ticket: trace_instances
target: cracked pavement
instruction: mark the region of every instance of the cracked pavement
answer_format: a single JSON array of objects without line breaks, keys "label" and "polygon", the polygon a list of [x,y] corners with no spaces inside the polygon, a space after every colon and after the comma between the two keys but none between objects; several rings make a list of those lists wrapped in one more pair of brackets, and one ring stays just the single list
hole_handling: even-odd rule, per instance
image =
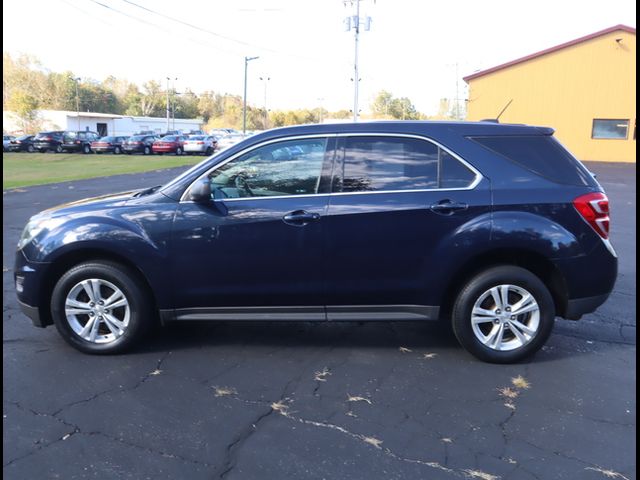
[{"label": "cracked pavement", "polygon": [[[12,278],[14,247],[28,216],[50,206],[85,197],[162,183],[176,174],[176,169],[4,191],[3,244],[3,474],[8,479],[148,479],[381,478],[476,479],[635,479],[636,451],[635,165],[589,164],[609,194],[613,211],[612,240],[620,256],[619,278],[613,295],[601,309],[577,322],[559,320],[546,347],[529,362],[507,366],[482,364],[460,349],[447,325],[411,323],[208,323],[182,324],[155,331],[139,349],[125,355],[98,357],[78,353],[61,340],[54,328],[36,329],[18,309]],[[530,384],[529,388],[512,380],[520,375]]]}]

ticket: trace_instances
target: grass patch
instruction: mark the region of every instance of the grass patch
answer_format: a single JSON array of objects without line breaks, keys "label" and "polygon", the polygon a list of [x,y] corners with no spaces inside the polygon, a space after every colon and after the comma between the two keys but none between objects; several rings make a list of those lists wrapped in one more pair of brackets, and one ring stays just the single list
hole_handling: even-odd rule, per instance
[{"label": "grass patch", "polygon": [[3,152],[3,189],[8,189],[29,186],[100,177],[120,174],[135,173],[195,164],[205,158],[201,156],[149,155],[131,155],[93,154],[85,155],[81,154],[27,153],[11,153]]}]

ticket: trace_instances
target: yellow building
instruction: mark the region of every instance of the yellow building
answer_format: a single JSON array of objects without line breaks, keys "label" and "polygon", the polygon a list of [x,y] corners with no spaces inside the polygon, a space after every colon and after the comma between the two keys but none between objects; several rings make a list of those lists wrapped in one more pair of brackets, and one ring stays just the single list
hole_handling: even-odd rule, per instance
[{"label": "yellow building", "polygon": [[489,69],[472,74],[463,79],[469,84],[468,120],[495,119],[505,109],[499,119],[500,123],[522,123],[554,127],[559,140],[581,160],[636,162],[635,138],[636,118],[636,29],[621,24]]}]

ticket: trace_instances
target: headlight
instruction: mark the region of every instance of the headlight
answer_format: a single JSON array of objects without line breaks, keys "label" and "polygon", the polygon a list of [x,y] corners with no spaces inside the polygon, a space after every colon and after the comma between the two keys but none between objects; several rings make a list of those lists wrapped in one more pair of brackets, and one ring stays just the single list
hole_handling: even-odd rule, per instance
[{"label": "headlight", "polygon": [[18,243],[18,248],[19,250],[23,248],[42,232],[45,230],[50,230],[58,226],[63,223],[63,218],[32,218],[25,227]]}]

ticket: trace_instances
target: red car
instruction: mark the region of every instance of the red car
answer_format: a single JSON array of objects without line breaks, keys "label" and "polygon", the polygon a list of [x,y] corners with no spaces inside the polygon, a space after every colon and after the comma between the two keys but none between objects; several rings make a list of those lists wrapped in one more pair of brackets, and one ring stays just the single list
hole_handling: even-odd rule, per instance
[{"label": "red car", "polygon": [[182,155],[184,150],[183,149],[183,144],[187,137],[179,135],[167,135],[157,140],[153,143],[152,148],[153,153],[159,154],[168,153],[174,153],[177,155]]}]

